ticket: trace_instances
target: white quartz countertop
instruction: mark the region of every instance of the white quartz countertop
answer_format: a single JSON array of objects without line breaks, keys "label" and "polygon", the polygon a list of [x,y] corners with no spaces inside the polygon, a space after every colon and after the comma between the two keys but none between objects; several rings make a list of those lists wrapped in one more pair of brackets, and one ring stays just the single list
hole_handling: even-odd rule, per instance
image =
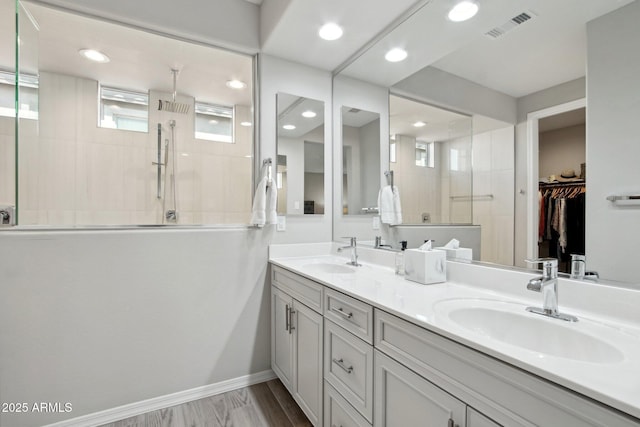
[{"label": "white quartz countertop", "polygon": [[[329,250],[314,256],[309,245],[281,245],[286,246],[299,246],[293,252],[279,248],[270,251],[270,262],[354,297],[424,328],[596,400],[640,419],[640,318],[639,291],[631,289],[622,290],[600,285],[591,286],[565,282],[560,283],[560,289],[566,288],[566,296],[560,291],[560,310],[578,316],[579,322],[572,323],[528,313],[522,314],[525,306],[542,306],[541,294],[526,291],[526,283],[533,274],[477,265],[448,262],[448,282],[423,286],[395,274],[391,267],[394,254],[372,249],[369,258],[377,263],[360,260],[362,266],[357,268],[355,273],[326,273],[313,264],[343,264],[347,258],[336,255],[334,246],[324,246]],[[571,328],[563,331],[588,338],[582,346],[578,345],[571,357],[543,353],[512,343],[495,339],[462,327],[447,316],[447,307],[458,305],[481,307],[485,304],[499,305],[507,310],[517,310],[517,316],[533,316],[537,322],[552,322],[544,327]],[[620,300],[620,316],[611,316],[607,309],[616,305],[616,300]],[[589,342],[600,343],[604,350],[591,346]],[[571,299],[574,287],[581,292]],[[595,352],[603,350],[602,361]],[[596,309],[600,306],[604,309],[600,314]],[[602,298],[600,303],[592,299]]]}]

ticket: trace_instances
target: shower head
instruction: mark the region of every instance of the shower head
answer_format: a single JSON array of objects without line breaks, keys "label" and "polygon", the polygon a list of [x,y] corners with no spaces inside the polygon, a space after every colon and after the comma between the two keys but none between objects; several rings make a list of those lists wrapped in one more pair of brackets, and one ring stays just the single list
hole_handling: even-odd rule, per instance
[{"label": "shower head", "polygon": [[177,90],[176,88],[177,76],[179,74],[179,70],[175,69],[171,69],[173,76],[173,90],[172,101],[164,100],[159,100],[158,109],[160,111],[165,111],[182,114],[187,114],[190,109],[190,104],[176,102]]},{"label": "shower head", "polygon": [[165,100],[159,100],[158,111],[166,111],[175,113],[186,114],[190,111],[190,105],[183,103],[176,102]]}]

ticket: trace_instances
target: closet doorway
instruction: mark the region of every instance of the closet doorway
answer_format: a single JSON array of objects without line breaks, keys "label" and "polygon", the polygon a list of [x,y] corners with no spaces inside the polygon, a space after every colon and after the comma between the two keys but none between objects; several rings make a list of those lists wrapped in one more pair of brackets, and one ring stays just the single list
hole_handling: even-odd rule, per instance
[{"label": "closet doorway", "polygon": [[570,254],[584,254],[584,242],[586,182],[586,100],[582,99],[535,112],[529,114],[527,122],[528,144],[528,157],[527,258],[549,257],[558,259],[560,272],[570,272]]}]

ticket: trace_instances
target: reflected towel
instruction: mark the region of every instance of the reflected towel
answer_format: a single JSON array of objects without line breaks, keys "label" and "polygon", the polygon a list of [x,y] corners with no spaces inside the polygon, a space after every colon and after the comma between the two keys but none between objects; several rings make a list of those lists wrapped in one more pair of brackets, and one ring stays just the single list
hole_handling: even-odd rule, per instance
[{"label": "reflected towel", "polygon": [[397,186],[393,186],[393,190],[390,186],[385,186],[381,188],[378,197],[378,206],[380,214],[381,222],[391,225],[397,225],[402,224],[402,212],[399,191]]},{"label": "reflected towel", "polygon": [[272,179],[272,180],[268,182],[266,192],[266,224],[277,224],[277,188],[276,181]]},{"label": "reflected towel", "polygon": [[264,176],[260,181],[256,189],[254,197],[252,211],[252,215],[250,224],[260,227],[264,226],[266,222],[266,214],[267,188],[268,178]]}]

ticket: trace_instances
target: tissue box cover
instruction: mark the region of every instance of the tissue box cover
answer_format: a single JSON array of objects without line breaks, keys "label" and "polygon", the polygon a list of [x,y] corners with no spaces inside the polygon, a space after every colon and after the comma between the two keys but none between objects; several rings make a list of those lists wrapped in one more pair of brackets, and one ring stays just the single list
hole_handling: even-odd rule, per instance
[{"label": "tissue box cover", "polygon": [[446,252],[439,250],[423,251],[415,249],[405,250],[405,279],[424,284],[442,283],[446,281]]},{"label": "tissue box cover", "polygon": [[472,260],[472,248],[462,248],[452,249],[444,247],[438,247],[434,249],[442,250],[446,252],[447,259],[455,259],[468,260]]}]

